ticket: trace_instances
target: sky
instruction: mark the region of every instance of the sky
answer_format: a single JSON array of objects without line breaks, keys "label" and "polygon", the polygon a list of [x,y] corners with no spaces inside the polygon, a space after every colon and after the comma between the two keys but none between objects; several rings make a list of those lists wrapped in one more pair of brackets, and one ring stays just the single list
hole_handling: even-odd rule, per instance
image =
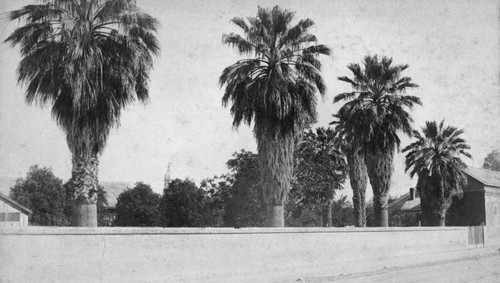
[{"label": "sky", "polygon": [[[344,0],[340,1],[312,0],[279,1],[229,0],[206,1],[198,0],[137,0],[138,5],[161,22],[158,34],[162,53],[156,60],[150,76],[150,100],[146,105],[138,104],[129,106],[123,113],[120,127],[112,131],[99,163],[99,180],[122,181],[132,184],[141,180],[151,185],[155,191],[162,192],[165,171],[171,162],[171,178],[190,178],[197,182],[227,172],[226,163],[233,153],[242,149],[256,152],[256,146],[251,127],[244,125],[234,130],[229,110],[221,105],[222,90],[218,84],[218,78],[225,67],[242,58],[231,48],[222,44],[221,38],[224,33],[239,31],[229,20],[237,16],[255,16],[258,6],[273,8],[274,4],[295,12],[295,20],[309,18],[316,22],[311,32],[317,36],[319,42],[332,48],[332,55],[321,59],[327,90],[326,95],[318,101],[318,126],[327,126],[340,105],[333,105],[333,98],[336,94],[349,91],[351,86],[337,80],[338,76],[351,75],[346,66],[351,63],[359,63],[364,56],[377,54],[392,57],[395,64],[410,64],[404,75],[411,77],[420,87],[407,93],[421,97],[424,106],[413,109],[414,125],[418,130],[428,121],[445,119],[445,123],[465,129],[464,136],[471,146],[472,160],[463,160],[470,166],[480,167],[486,154],[500,147],[500,3],[494,0],[472,1],[401,1],[397,0],[367,1]],[[20,58],[18,49],[0,42],[0,176],[24,177],[29,167],[36,164],[52,168],[55,175],[67,181],[71,174],[71,155],[66,144],[65,135],[51,118],[50,108],[25,104],[23,87],[17,84],[16,69]],[[404,171],[404,156],[399,152],[395,159],[394,172],[390,194],[394,196],[406,193],[415,182]],[[0,1],[0,14],[37,1],[20,0],[16,1]],[[0,37],[2,42],[18,26],[18,22],[8,22],[2,15]],[[410,143],[409,138],[403,138],[402,147]],[[351,195],[348,184],[342,194]]]}]

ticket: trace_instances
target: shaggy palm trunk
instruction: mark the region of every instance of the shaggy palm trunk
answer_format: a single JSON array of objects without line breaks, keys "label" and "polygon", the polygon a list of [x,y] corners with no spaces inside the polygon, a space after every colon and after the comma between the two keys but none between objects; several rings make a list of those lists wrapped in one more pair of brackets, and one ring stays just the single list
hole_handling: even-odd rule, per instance
[{"label": "shaggy palm trunk", "polygon": [[430,196],[432,191],[432,186],[428,177],[427,172],[419,173],[417,185],[417,189],[419,193],[421,203],[420,207],[421,207],[420,221],[422,226],[433,226],[432,221],[433,223],[433,213],[432,209]]},{"label": "shaggy palm trunk", "polygon": [[98,181],[98,159],[97,154],[73,154],[73,160],[72,177],[70,181],[72,186],[76,203],[75,209],[73,212],[73,226],[97,227],[97,209],[96,205],[97,201]]},{"label": "shaggy palm trunk", "polygon": [[293,171],[294,137],[292,133],[283,135],[275,134],[263,134],[256,131],[258,147],[258,155],[261,179],[261,183],[263,188],[264,199],[267,204],[265,225],[268,227],[284,227],[284,221],[283,206],[290,188],[290,183]]},{"label": "shaggy palm trunk", "polygon": [[433,226],[432,223],[433,218],[431,204],[430,206],[430,201],[426,195],[420,190],[419,191],[421,203],[420,207],[421,207],[420,221],[422,226]]},{"label": "shaggy palm trunk", "polygon": [[388,196],[393,169],[394,150],[390,149],[380,149],[382,150],[375,151],[371,150],[366,152],[366,158],[367,170],[374,196],[374,206],[375,226],[382,227],[388,227]]},{"label": "shaggy palm trunk", "polygon": [[366,212],[365,195],[367,183],[367,170],[363,152],[360,150],[356,149],[354,150],[347,150],[347,160],[349,167],[349,178],[352,190],[353,190],[353,201],[355,224],[358,227],[366,227]]},{"label": "shaggy palm trunk", "polygon": [[438,202],[432,207],[434,208],[433,215],[433,221],[432,226],[439,226],[443,227],[446,226],[446,214],[451,204],[451,196],[448,198],[442,198],[438,200],[435,200]]},{"label": "shaggy palm trunk", "polygon": [[441,181],[441,177],[434,178],[428,175],[428,172],[423,172],[419,177],[417,187],[419,191],[421,202],[421,216],[422,226],[445,226],[446,218],[446,213],[452,202],[451,195],[445,195],[444,186]]}]

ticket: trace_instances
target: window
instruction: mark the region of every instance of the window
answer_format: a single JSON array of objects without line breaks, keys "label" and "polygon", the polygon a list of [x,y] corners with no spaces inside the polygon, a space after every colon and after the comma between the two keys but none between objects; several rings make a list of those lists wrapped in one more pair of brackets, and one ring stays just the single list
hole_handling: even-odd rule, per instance
[{"label": "window", "polygon": [[20,213],[18,212],[14,212],[16,213],[0,213],[0,222],[19,222],[20,220]]}]

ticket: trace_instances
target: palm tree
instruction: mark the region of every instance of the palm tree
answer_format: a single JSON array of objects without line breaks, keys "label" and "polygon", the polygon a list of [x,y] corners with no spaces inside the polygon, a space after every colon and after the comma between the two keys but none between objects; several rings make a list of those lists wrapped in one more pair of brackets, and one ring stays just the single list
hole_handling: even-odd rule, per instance
[{"label": "palm tree", "polygon": [[388,193],[393,170],[393,161],[395,150],[400,144],[399,131],[411,136],[412,130],[411,124],[413,120],[406,109],[412,109],[415,104],[421,104],[420,99],[414,96],[404,95],[405,90],[418,86],[412,82],[410,77],[401,77],[401,73],[408,68],[408,65],[392,65],[392,59],[384,56],[381,60],[376,56],[366,56],[363,61],[364,69],[358,63],[347,66],[354,76],[352,79],[344,76],[337,79],[350,83],[354,91],[337,95],[334,99],[334,103],[343,100],[348,101],[340,108],[350,125],[348,131],[353,137],[353,144],[357,146],[356,150],[363,149],[366,163],[368,176],[373,190],[375,220],[377,226],[388,226]]},{"label": "palm tree", "polygon": [[20,46],[21,59],[18,70],[18,80],[26,85],[26,100],[28,104],[36,102],[42,105],[51,104],[53,117],[66,134],[67,142],[73,157],[72,175],[70,183],[80,206],[76,213],[76,225],[95,225],[96,220],[93,215],[97,198],[98,172],[98,158],[104,148],[111,128],[118,126],[122,108],[136,100],[143,102],[148,99],[148,75],[153,63],[153,57],[159,53],[159,45],[155,36],[157,21],[137,8],[134,0],[45,0],[42,4],[28,5],[9,13],[10,20],[24,20],[25,25],[16,29],[5,41]]},{"label": "palm tree", "polygon": [[445,226],[446,213],[452,202],[452,196],[456,195],[460,197],[467,182],[465,171],[466,167],[465,163],[460,159],[461,155],[471,158],[471,156],[466,150],[471,148],[461,136],[464,131],[451,126],[444,126],[444,120],[438,125],[435,121],[431,122],[426,122],[426,126],[422,130],[422,134],[414,130],[414,135],[417,140],[403,149],[403,152],[407,152],[406,157],[406,171],[410,170],[410,176],[418,175],[417,189],[421,198],[421,206],[424,225],[434,225]]},{"label": "palm tree", "polygon": [[266,225],[280,227],[284,226],[283,213],[283,204],[289,191],[293,168],[293,155],[295,139],[298,133],[301,133],[304,123],[316,119],[316,93],[325,94],[325,86],[320,73],[321,65],[317,58],[319,54],[330,55],[330,49],[323,45],[316,43],[316,37],[307,31],[314,23],[309,19],[301,20],[295,25],[291,25],[294,13],[276,6],[271,10],[259,7],[257,16],[244,19],[240,17],[233,18],[232,22],[243,30],[243,36],[233,33],[223,35],[223,42],[233,47],[242,55],[254,55],[250,58],[240,60],[224,69],[219,79],[220,87],[225,86],[225,92],[222,99],[223,105],[232,104],[230,111],[233,117],[233,126],[238,127],[242,122],[249,125],[254,121],[254,133],[257,141],[259,165],[261,173],[261,181],[267,206],[266,213]]},{"label": "palm tree", "polygon": [[367,171],[365,159],[365,153],[361,144],[356,144],[356,134],[351,131],[355,129],[352,127],[356,121],[348,121],[349,117],[346,112],[346,108],[341,108],[333,117],[337,119],[329,124],[336,124],[335,130],[336,129],[338,137],[341,141],[341,147],[343,152],[345,153],[349,170],[349,179],[351,187],[353,191],[353,206],[355,225],[357,227],[366,227],[367,222],[366,217],[366,200],[365,196],[367,183]]}]

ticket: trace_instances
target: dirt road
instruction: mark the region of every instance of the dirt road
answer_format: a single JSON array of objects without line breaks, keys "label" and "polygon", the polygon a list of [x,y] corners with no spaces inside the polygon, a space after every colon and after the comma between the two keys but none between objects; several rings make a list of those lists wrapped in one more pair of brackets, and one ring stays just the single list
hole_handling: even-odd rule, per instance
[{"label": "dirt road", "polygon": [[488,282],[495,283],[500,282],[500,253],[487,256],[463,259],[459,259],[445,262],[433,263],[402,268],[396,268],[361,274],[327,278],[310,278],[305,282],[373,282],[396,283],[402,282],[406,283],[415,282],[451,282],[455,283],[460,282],[479,282],[484,283]]}]

